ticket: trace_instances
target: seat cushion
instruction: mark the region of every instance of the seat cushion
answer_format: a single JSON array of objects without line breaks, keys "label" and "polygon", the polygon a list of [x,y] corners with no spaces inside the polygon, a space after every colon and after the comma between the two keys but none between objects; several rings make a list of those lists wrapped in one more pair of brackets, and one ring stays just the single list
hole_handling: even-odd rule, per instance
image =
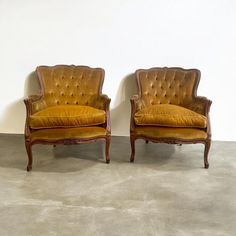
[{"label": "seat cushion", "polygon": [[29,123],[32,129],[52,128],[61,127],[71,127],[92,126],[97,125],[105,123],[105,111],[94,108],[89,106],[71,105],[60,105],[56,106],[49,107],[34,114],[30,116]]},{"label": "seat cushion", "polygon": [[139,136],[156,139],[161,139],[165,138],[168,139],[172,139],[191,140],[189,141],[198,139],[199,140],[203,140],[207,139],[207,134],[204,130],[200,129],[192,128],[184,128],[164,127],[156,127],[158,126],[153,127],[149,126],[150,127],[146,126],[144,127],[140,126],[135,128],[135,134]]},{"label": "seat cushion", "polygon": [[76,139],[92,139],[98,137],[106,136],[107,135],[107,131],[106,129],[102,127],[92,126],[93,127],[88,127],[68,128],[64,128],[44,129],[36,129],[31,132],[31,137],[32,141],[41,140],[56,141],[69,139],[67,140]]},{"label": "seat cushion", "polygon": [[204,116],[186,108],[180,106],[168,104],[161,104],[159,105],[153,105],[148,107],[141,110],[136,113],[134,118],[136,125],[150,125],[155,126],[176,127],[181,127],[202,128],[206,128],[207,122],[207,118]]}]

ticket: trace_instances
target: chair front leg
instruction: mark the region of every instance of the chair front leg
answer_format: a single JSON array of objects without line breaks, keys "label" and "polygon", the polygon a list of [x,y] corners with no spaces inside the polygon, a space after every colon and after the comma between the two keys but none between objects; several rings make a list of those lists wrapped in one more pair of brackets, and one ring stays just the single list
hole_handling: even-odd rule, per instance
[{"label": "chair front leg", "polygon": [[130,135],[130,139],[131,149],[131,153],[130,162],[134,162],[135,154],[135,139],[134,135]]},{"label": "chair front leg", "polygon": [[206,140],[205,144],[204,155],[204,165],[207,170],[209,168],[208,157],[209,152],[211,144],[211,140]]},{"label": "chair front leg", "polygon": [[32,170],[33,157],[32,156],[32,146],[30,141],[26,140],[25,141],[25,145],[28,157],[27,172],[28,170],[28,172]]},{"label": "chair front leg", "polygon": [[110,162],[110,158],[109,151],[111,138],[110,135],[106,137],[106,144],[104,145],[106,145],[105,149],[105,153],[106,163],[109,164]]}]

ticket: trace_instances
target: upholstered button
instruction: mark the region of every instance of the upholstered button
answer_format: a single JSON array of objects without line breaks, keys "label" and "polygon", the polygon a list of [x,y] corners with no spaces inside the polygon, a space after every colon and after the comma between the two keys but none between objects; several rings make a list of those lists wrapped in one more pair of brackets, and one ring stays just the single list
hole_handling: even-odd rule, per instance
[{"label": "upholstered button", "polygon": [[78,101],[76,103],[78,106]]},{"label": "upholstered button", "polygon": [[68,88],[69,88],[69,85],[65,86]]}]

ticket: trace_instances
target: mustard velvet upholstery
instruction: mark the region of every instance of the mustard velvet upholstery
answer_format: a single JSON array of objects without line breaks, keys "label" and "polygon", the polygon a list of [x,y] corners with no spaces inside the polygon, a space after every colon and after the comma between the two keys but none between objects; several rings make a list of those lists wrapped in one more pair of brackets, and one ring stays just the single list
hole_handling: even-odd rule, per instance
[{"label": "mustard velvet upholstery", "polygon": [[145,70],[140,70],[136,72],[137,77],[138,80],[141,98],[140,103],[140,109],[144,108],[148,106],[162,104],[172,104],[176,105],[183,106],[187,103],[192,100],[194,92],[194,88],[198,82],[199,71],[195,70],[184,70],[172,68],[159,68],[155,69]]},{"label": "mustard velvet upholstery", "polygon": [[181,128],[161,127],[137,127],[136,130],[137,135],[143,136],[144,137],[156,139],[156,138],[165,139],[181,138],[185,140],[194,140],[199,139],[199,140],[208,138],[207,137],[207,133],[200,129],[186,128]]},{"label": "mustard velvet upholstery", "polygon": [[59,105],[57,106],[53,106],[37,112],[31,116],[29,120],[30,127],[33,129],[40,129],[54,127],[54,128],[59,127],[74,127],[89,126],[93,126],[105,123],[105,111],[94,108],[89,106],[71,105]]},{"label": "mustard velvet upholstery", "polygon": [[138,86],[138,95],[134,95],[131,99],[131,110],[130,133],[131,148],[132,150],[130,161],[133,162],[135,153],[135,140],[140,138],[148,141],[170,143],[174,144],[191,143],[202,143],[205,145],[204,156],[204,160],[205,168],[209,168],[208,157],[211,141],[211,130],[209,116],[210,107],[212,102],[205,97],[197,96],[197,90],[200,79],[200,71],[196,69],[186,69],[175,67],[165,67],[161,68],[157,67],[156,68],[144,69],[140,69],[135,72],[136,81]]},{"label": "mustard velvet upholstery", "polygon": [[146,108],[144,108],[135,113],[134,119],[136,125],[152,125],[156,126],[175,127],[184,127],[201,128],[205,128],[207,123],[207,118],[204,116],[188,109],[180,106],[168,104],[158,104],[160,105],[155,105],[149,106]]},{"label": "mustard velvet upholstery", "polygon": [[69,128],[64,129],[60,128],[56,128],[52,130],[54,131],[49,133],[47,129],[33,130],[31,135],[32,141],[43,140],[52,141],[56,141],[72,139],[90,139],[96,137],[104,137],[106,134],[106,129],[99,127],[93,126],[95,127],[89,127]]},{"label": "mustard velvet upholstery", "polygon": [[25,131],[25,141],[28,158],[28,163],[27,170],[32,170],[32,153],[31,146],[36,143],[51,144],[68,144],[81,143],[101,139],[105,140],[106,144],[106,162],[109,163],[109,150],[111,129],[110,126],[110,113],[109,109],[110,99],[106,95],[102,94],[102,89],[105,71],[100,68],[91,68],[86,66],[64,65],[58,65],[54,66],[39,66],[36,70],[41,89],[41,95],[33,95],[24,100],[27,109]]}]

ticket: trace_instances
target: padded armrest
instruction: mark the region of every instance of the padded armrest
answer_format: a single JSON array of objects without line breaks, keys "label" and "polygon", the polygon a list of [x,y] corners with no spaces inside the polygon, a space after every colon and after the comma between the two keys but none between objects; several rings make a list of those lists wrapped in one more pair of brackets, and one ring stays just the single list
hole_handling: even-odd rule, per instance
[{"label": "padded armrest", "polygon": [[132,95],[134,96],[130,99],[131,105],[132,112],[133,111],[135,112],[141,109],[142,107],[143,102],[142,101],[140,97],[138,96],[140,95]]},{"label": "padded armrest", "polygon": [[45,101],[43,100],[41,95],[30,95],[28,98],[24,99],[24,102],[26,106],[27,111],[27,115],[30,115],[35,113],[36,112],[41,110],[47,106]]},{"label": "padded armrest", "polygon": [[200,114],[207,116],[209,112],[211,104],[212,104],[212,101],[206,98],[207,97],[198,96],[196,97],[192,100],[192,101],[187,104],[186,103],[186,107]]},{"label": "padded armrest", "polygon": [[130,99],[131,105],[131,112],[130,127],[130,128],[131,133],[134,129],[135,125],[134,119],[134,116],[137,111],[141,109],[142,105],[142,101],[140,97],[138,96],[140,95],[132,95],[134,96]]},{"label": "padded armrest", "polygon": [[107,95],[103,94],[102,94],[100,95],[99,95],[95,97],[94,96],[91,100],[91,103],[89,105],[98,109],[101,109],[107,111],[109,110],[109,105],[111,100]]},{"label": "padded armrest", "polygon": [[100,94],[102,95],[98,95],[91,97],[91,98],[88,103],[88,105],[98,109],[101,109],[105,111],[106,115],[106,128],[109,133],[111,133],[110,110],[110,103],[111,99],[106,95],[104,94]]}]

